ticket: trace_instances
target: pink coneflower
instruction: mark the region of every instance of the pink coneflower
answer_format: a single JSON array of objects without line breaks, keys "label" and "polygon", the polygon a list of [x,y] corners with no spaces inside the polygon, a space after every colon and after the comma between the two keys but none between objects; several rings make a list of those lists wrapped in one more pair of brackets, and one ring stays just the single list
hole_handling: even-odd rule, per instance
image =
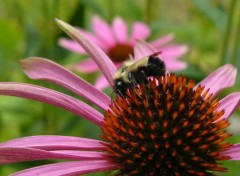
[{"label": "pink coneflower", "polygon": [[[230,125],[228,118],[240,105],[240,91],[230,94],[219,101],[216,97],[217,93],[223,89],[232,86],[235,81],[237,70],[231,65],[222,66],[196,85],[193,80],[167,73],[165,76],[151,78],[146,85],[142,84],[128,90],[126,98],[116,97],[116,100],[112,100],[105,94],[54,62],[40,58],[31,58],[22,61],[24,71],[31,79],[43,79],[64,87],[85,98],[105,111],[104,115],[81,101],[65,94],[42,87],[27,84],[15,83],[0,83],[0,94],[27,98],[44,102],[63,108],[84,118],[99,126],[102,130],[101,136],[103,140],[96,140],[78,137],[60,136],[36,136],[21,138],[6,142],[0,144],[0,164],[28,161],[52,159],[72,160],[32,168],[12,174],[16,176],[32,176],[36,175],[53,176],[70,176],[105,171],[112,171],[117,175],[161,175],[165,176],[174,175],[215,175],[215,171],[222,172],[227,170],[218,163],[223,160],[239,160],[240,144],[230,144],[224,140],[230,136],[226,131],[226,127]],[[115,68],[111,60],[95,45],[74,28],[64,22],[57,20],[58,25],[84,48],[97,63],[109,82],[113,86],[112,78]],[[146,55],[152,48],[141,41],[138,45],[139,50],[135,50],[135,55]]]},{"label": "pink coneflower", "polygon": [[[144,40],[148,38],[150,34],[150,28],[146,24],[139,22],[134,22],[130,36],[128,38],[128,32],[126,23],[120,17],[116,17],[113,21],[112,27],[110,26],[103,20],[99,16],[94,16],[92,20],[92,24],[93,34],[85,31],[81,29],[79,29],[85,36],[99,46],[107,55],[117,67],[124,61],[129,58],[129,55],[134,55],[134,47],[137,39],[141,39]],[[169,44],[169,42],[173,40],[173,36],[174,35],[170,34],[165,36],[154,41],[150,42],[150,45],[159,51],[162,51],[162,57],[169,71],[175,71],[185,69],[187,66],[186,62],[178,60],[178,58],[187,52],[188,48],[186,45],[174,44]],[[72,67],[74,70],[88,73],[100,70],[92,58],[90,58],[85,60],[78,63]],[[72,51],[82,54],[86,54],[86,51],[78,43],[73,40],[63,38],[59,40],[59,44],[63,47]],[[97,80],[95,86],[98,88],[102,89],[109,85],[107,81],[102,74]]]}]

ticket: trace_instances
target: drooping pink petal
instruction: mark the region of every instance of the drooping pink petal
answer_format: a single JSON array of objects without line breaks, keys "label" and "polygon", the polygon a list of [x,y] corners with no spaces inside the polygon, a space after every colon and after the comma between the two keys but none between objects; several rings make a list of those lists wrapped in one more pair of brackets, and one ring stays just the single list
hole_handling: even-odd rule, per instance
[{"label": "drooping pink petal", "polygon": [[0,144],[0,148],[5,147],[15,147],[28,148],[32,148],[44,150],[90,150],[88,151],[104,150],[105,148],[102,141],[92,139],[76,137],[66,136],[46,135],[42,135],[38,136],[32,136],[20,138],[1,143]]},{"label": "drooping pink petal", "polygon": [[42,160],[57,159],[61,159],[80,160],[92,160],[92,159],[96,160],[100,160],[104,159],[104,153],[100,152],[84,151],[48,151],[37,149],[31,148],[11,147],[0,147],[0,165],[3,164],[19,162],[28,161]]},{"label": "drooping pink petal", "polygon": [[102,124],[103,119],[103,115],[99,112],[93,108],[86,104],[74,98],[59,92],[49,89],[37,86],[27,84],[15,83],[7,82],[9,83],[0,83],[0,95],[7,95],[19,97],[26,98],[43,102],[59,107],[65,109],[86,119],[99,126]]},{"label": "drooping pink petal", "polygon": [[225,97],[221,100],[220,101],[220,105],[218,109],[224,109],[225,111],[224,115],[220,118],[225,118],[225,119],[229,118],[234,111],[238,108],[240,107],[240,92],[234,92],[236,93],[232,93]]},{"label": "drooping pink petal", "polygon": [[230,149],[226,151],[221,153],[222,155],[231,157],[231,160],[240,160],[240,143],[236,144],[234,144]]},{"label": "drooping pink petal", "polygon": [[135,46],[134,47],[134,59],[137,60],[141,59],[152,54],[156,52],[156,50],[150,45],[146,42],[142,40],[137,40],[137,42]]},{"label": "drooping pink petal", "polygon": [[87,162],[85,161],[75,161],[58,163],[54,164],[50,164],[42,166],[32,168],[18,172],[12,175],[13,176],[32,176],[36,175],[53,176],[73,176],[85,174],[98,172],[105,171],[114,170],[119,168],[120,167],[115,164],[108,162],[110,161],[104,160],[92,160]]},{"label": "drooping pink petal", "polygon": [[123,20],[122,18],[118,17],[116,17],[113,22],[112,30],[113,30],[115,38],[116,38],[117,42],[122,43],[127,43],[127,28],[126,24]]},{"label": "drooping pink petal", "polygon": [[209,93],[213,93],[213,97],[214,96],[220,91],[228,87],[231,87],[235,82],[236,77],[237,73],[237,71],[235,67],[229,64],[226,64],[215,71],[213,72],[209,75],[197,85],[194,87],[196,87],[200,84],[203,86],[205,86],[205,90],[207,90],[209,87],[210,89]]},{"label": "drooping pink petal", "polygon": [[187,63],[183,61],[177,60],[169,60],[164,58],[166,57],[161,57],[161,58],[164,62],[166,66],[166,69],[169,71],[174,71],[183,70],[187,68]]},{"label": "drooping pink petal", "polygon": [[86,50],[88,54],[92,57],[99,67],[99,68],[103,73],[111,86],[114,86],[112,78],[116,69],[114,64],[112,62],[100,48],[90,41],[76,29],[68,24],[60,20],[56,19],[56,22],[59,26],[62,29],[71,37],[75,40]]},{"label": "drooping pink petal", "polygon": [[86,73],[91,73],[97,71],[99,69],[95,62],[94,63],[93,59],[89,58],[87,59],[86,59],[75,64],[70,67],[71,70],[73,70]]},{"label": "drooping pink petal", "polygon": [[103,75],[100,75],[97,80],[95,84],[95,87],[99,89],[99,90],[103,90],[105,88],[109,86],[109,85],[106,79]]},{"label": "drooping pink petal", "polygon": [[106,110],[111,102],[110,98],[105,94],[94,87],[85,81],[80,78],[76,75],[55,62],[42,58],[34,57],[30,57],[32,58],[25,59],[21,61],[22,67],[25,73],[32,79],[41,79],[49,81],[64,87],[70,90],[89,101],[93,103],[103,109]]},{"label": "drooping pink petal", "polygon": [[116,42],[114,38],[113,32],[110,26],[103,20],[98,16],[94,16],[92,20],[92,28],[95,33],[98,37],[98,38],[102,39],[102,42],[106,44],[104,45],[109,45],[111,48]]},{"label": "drooping pink petal", "polygon": [[168,59],[174,59],[181,56],[187,52],[188,50],[188,46],[186,45],[173,45],[169,46],[163,47],[159,50],[162,51],[162,57],[168,57]]},{"label": "drooping pink petal", "polygon": [[150,45],[158,50],[164,45],[173,40],[174,36],[173,34],[170,34],[166,35],[151,42],[150,41]]},{"label": "drooping pink petal", "polygon": [[138,22],[135,22],[133,25],[130,39],[130,43],[134,44],[136,41],[136,39],[146,39],[150,34],[150,29],[146,24]]},{"label": "drooping pink petal", "polygon": [[59,45],[66,49],[70,50],[71,51],[82,54],[86,54],[86,51],[76,42],[72,40],[64,38],[60,38],[58,41]]}]

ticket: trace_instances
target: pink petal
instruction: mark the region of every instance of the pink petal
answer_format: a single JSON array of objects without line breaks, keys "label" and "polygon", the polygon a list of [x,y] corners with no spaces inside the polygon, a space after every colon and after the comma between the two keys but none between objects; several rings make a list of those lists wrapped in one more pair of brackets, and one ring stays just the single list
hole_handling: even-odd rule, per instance
[{"label": "pink petal", "polygon": [[108,87],[109,85],[106,79],[103,75],[100,75],[95,84],[95,87],[99,89],[100,90],[102,90]]},{"label": "pink petal", "polygon": [[[66,157],[75,157],[75,159],[84,160],[96,159],[97,160],[102,160],[106,158],[106,156],[110,156],[106,153],[97,151],[85,151],[69,150],[57,150],[55,151],[49,151],[52,153],[64,156],[65,155]],[[67,158],[65,158],[67,159],[69,159]],[[70,159],[72,158],[69,158]]]},{"label": "pink petal", "polygon": [[182,61],[176,60],[169,60],[164,58],[166,57],[161,57],[161,58],[164,62],[168,71],[177,71],[182,70],[187,68],[187,63]]},{"label": "pink petal", "polygon": [[58,40],[58,44],[64,48],[74,52],[82,54],[86,54],[86,51],[76,42],[72,40],[63,38],[61,38]]},{"label": "pink petal", "polygon": [[231,160],[240,160],[240,143],[236,144],[234,144],[230,149],[226,151],[221,153],[223,156],[227,156],[231,157]]},{"label": "pink petal", "polygon": [[97,71],[98,71],[99,68],[98,67],[94,61],[92,60],[94,59],[89,58],[87,59],[86,59],[75,64],[70,67],[71,70],[73,70],[86,73],[91,73]]},{"label": "pink petal", "polygon": [[102,42],[111,47],[114,45],[115,45],[116,42],[114,38],[113,32],[110,26],[103,20],[99,17],[98,16],[94,16],[92,20],[92,27],[96,35],[101,39],[102,39]]},{"label": "pink petal", "polygon": [[137,42],[135,46],[134,47],[134,59],[137,60],[141,59],[152,54],[156,52],[156,50],[150,45],[146,42],[142,40],[137,40]]},{"label": "pink petal", "polygon": [[21,62],[24,72],[32,79],[42,79],[57,84],[66,88],[70,90],[89,101],[102,108],[106,110],[111,101],[109,97],[105,94],[94,87],[85,81],[81,79],[76,75],[55,62],[46,59],[34,57],[31,58],[22,60]]},{"label": "pink petal", "polygon": [[41,135],[39,136],[32,136],[20,138],[1,143],[0,144],[0,148],[5,147],[15,147],[28,148],[32,148],[44,150],[92,150],[96,151],[97,150],[104,150],[105,148],[102,143],[104,143],[102,141],[84,138],[76,137],[65,136],[47,135]]},{"label": "pink petal", "polygon": [[127,43],[127,28],[126,23],[121,19],[123,18],[117,17],[116,17],[113,22],[112,31],[113,29],[114,35],[116,39],[119,43]]},{"label": "pink petal", "polygon": [[104,118],[102,114],[88,105],[74,98],[56,91],[49,89],[41,87],[25,84],[7,82],[9,83],[0,83],[0,95],[7,95],[19,97],[26,98],[43,102],[59,107],[65,109],[82,117],[86,119],[99,126],[102,124],[103,118]]},{"label": "pink petal", "polygon": [[98,172],[105,171],[114,170],[119,168],[120,167],[115,164],[108,162],[110,161],[104,160],[93,160],[88,162],[84,161],[79,161],[65,162],[53,164],[50,164],[33,168],[21,171],[14,174],[12,175],[15,176],[31,176],[35,175],[54,176],[72,176],[85,174]]},{"label": "pink petal", "polygon": [[168,57],[168,59],[179,57],[186,53],[188,50],[188,46],[186,45],[174,45],[170,46],[164,47],[158,50],[162,51],[162,57]]},{"label": "pink petal", "polygon": [[113,79],[112,80],[115,70],[116,70],[115,66],[112,62],[102,50],[97,46],[89,40],[76,29],[75,28],[60,20],[56,19],[56,22],[59,26],[62,29],[71,37],[79,43],[88,53],[94,60],[97,64],[99,67],[99,68],[103,73],[111,86],[114,86]]},{"label": "pink petal", "polygon": [[150,29],[146,24],[138,22],[136,22],[133,24],[132,33],[130,39],[130,43],[134,44],[137,38],[138,39],[146,39],[150,34]]},{"label": "pink petal", "polygon": [[225,111],[224,115],[220,118],[222,118],[226,119],[230,117],[233,112],[238,108],[239,108],[240,104],[240,92],[237,92],[230,94],[222,99],[220,102],[220,105],[218,109],[224,109]]},{"label": "pink petal", "polygon": [[166,35],[163,37],[157,39],[151,42],[150,41],[150,45],[157,49],[161,49],[159,48],[163,46],[161,45],[164,45],[173,40],[174,36],[173,34],[170,34]]},{"label": "pink petal", "polygon": [[[78,43],[73,40],[65,38],[60,38],[58,41],[59,45],[62,46],[62,47],[74,52],[82,54],[86,54],[85,48],[84,50]],[[78,28],[79,31],[83,34],[91,41],[100,47],[102,50],[107,51],[110,47],[105,45],[105,43],[100,39],[99,39],[92,34],[84,30]]]},{"label": "pink petal", "polygon": [[213,97],[214,96],[220,91],[228,87],[231,87],[235,82],[236,77],[237,73],[237,69],[233,66],[229,64],[228,64],[221,67],[215,71],[213,72],[209,75],[197,85],[194,87],[196,87],[200,84],[203,86],[205,86],[205,90],[208,90],[206,89],[210,88],[210,93],[213,93]]},{"label": "pink petal", "polygon": [[58,159],[62,159],[81,160],[89,160],[93,159],[98,160],[104,159],[103,157],[104,153],[100,152],[79,151],[48,151],[30,148],[10,147],[0,147],[0,164],[4,164],[11,163],[27,161],[41,160]]},{"label": "pink petal", "polygon": [[103,42],[102,43],[102,39],[100,39],[96,36],[91,33],[88,32],[80,28],[77,28],[82,34],[92,42],[96,44],[98,46],[104,51],[106,51],[111,47],[107,45]]}]

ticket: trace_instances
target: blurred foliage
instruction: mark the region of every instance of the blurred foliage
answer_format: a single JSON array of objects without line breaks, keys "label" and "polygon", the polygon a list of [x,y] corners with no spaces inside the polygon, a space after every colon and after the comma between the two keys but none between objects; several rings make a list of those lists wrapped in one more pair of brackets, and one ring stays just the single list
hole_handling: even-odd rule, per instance
[{"label": "blurred foliage", "polygon": [[[39,81],[29,80],[23,73],[19,65],[19,60],[32,56],[46,57],[66,66],[83,59],[84,57],[59,47],[57,43],[59,37],[66,36],[55,24],[53,19],[57,17],[73,25],[91,30],[90,22],[93,15],[98,15],[105,19],[110,23],[115,16],[121,16],[130,25],[135,21],[143,21],[150,25],[152,32],[151,39],[170,33],[174,33],[176,42],[188,44],[190,48],[189,53],[182,58],[189,63],[189,68],[181,73],[198,81],[200,80],[223,63],[233,63],[240,71],[240,33],[240,10],[240,4],[233,0],[228,1],[222,0],[211,0],[207,1],[199,0],[181,1],[175,0],[169,1],[165,0],[123,0],[119,1],[113,0],[73,0],[69,1],[63,0],[36,0],[32,1],[20,0],[10,0],[6,1],[0,1],[0,81],[4,82],[9,81],[31,83],[44,86],[64,92],[74,96],[72,93],[53,85]],[[89,122],[59,108],[33,101],[10,97],[0,96],[0,142],[24,136],[47,134],[67,135],[88,137],[93,138],[99,138],[100,129]],[[0,175],[7,175],[18,170],[45,163],[47,162],[32,162],[28,163],[13,164],[4,166],[0,166]],[[240,175],[240,170],[239,163],[235,162],[229,162],[225,165],[229,168],[228,176],[235,176]],[[233,91],[239,91],[240,83],[240,75],[238,75],[237,83],[234,87],[223,92],[222,96]],[[88,75],[80,74],[80,76],[92,83],[93,83],[98,73]],[[231,141],[240,142],[239,130],[237,135]],[[233,117],[239,119],[239,112]],[[231,10],[231,2],[234,6]],[[227,31],[228,26],[230,31]]]}]

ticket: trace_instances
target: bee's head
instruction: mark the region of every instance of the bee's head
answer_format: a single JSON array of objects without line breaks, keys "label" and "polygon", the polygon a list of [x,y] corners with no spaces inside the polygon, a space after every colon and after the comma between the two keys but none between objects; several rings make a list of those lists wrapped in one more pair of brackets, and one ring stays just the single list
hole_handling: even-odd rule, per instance
[{"label": "bee's head", "polygon": [[129,88],[129,83],[127,83],[122,79],[118,78],[120,79],[115,79],[114,85],[113,89],[115,93],[119,95],[123,98],[125,97],[127,89]]}]

